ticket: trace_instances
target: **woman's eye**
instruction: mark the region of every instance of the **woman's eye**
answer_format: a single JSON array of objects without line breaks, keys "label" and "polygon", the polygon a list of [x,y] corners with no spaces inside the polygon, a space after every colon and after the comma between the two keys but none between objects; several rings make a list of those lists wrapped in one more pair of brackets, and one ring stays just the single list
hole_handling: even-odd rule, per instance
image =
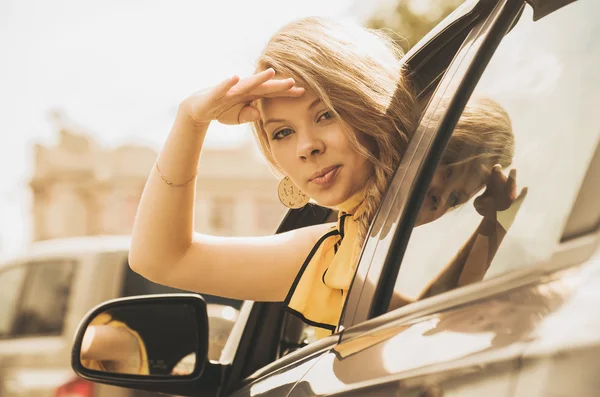
[{"label": "woman's eye", "polygon": [[318,121],[329,120],[333,118],[333,116],[330,111],[326,111],[319,116]]},{"label": "woman's eye", "polygon": [[450,178],[452,175],[452,171],[453,173],[452,167],[448,167],[446,171],[446,178]]},{"label": "woman's eye", "polygon": [[449,195],[447,207],[451,208],[457,205],[458,201],[458,195],[454,193],[453,193]]},{"label": "woman's eye", "polygon": [[293,132],[293,130],[289,128],[285,128],[278,131],[273,135],[273,139],[281,139],[288,136],[289,135]]}]

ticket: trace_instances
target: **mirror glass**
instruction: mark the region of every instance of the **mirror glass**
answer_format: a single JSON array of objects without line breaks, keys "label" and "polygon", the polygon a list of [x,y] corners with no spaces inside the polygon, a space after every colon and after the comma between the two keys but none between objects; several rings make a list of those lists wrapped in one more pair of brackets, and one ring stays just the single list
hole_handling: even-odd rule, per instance
[{"label": "mirror glass", "polygon": [[80,360],[83,367],[99,371],[124,374],[178,376],[190,375],[194,371],[199,343],[199,339],[206,330],[199,330],[195,309],[192,305],[180,303],[170,304],[148,302],[115,307],[100,313],[92,319],[85,331],[81,346]]}]

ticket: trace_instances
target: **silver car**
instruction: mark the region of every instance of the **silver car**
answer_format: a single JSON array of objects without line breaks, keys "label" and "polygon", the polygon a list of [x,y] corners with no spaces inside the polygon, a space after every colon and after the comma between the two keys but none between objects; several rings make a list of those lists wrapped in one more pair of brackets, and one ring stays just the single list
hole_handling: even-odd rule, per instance
[{"label": "silver car", "polygon": [[[148,295],[181,291],[152,283],[130,270],[127,261],[130,238],[126,236],[97,236],[51,240],[35,243],[23,253],[0,265],[0,396],[5,397],[68,397],[106,397],[110,396],[137,397],[158,395],[159,394],[92,383],[76,377],[70,366],[72,340],[79,321],[94,306],[106,300],[135,295]],[[209,357],[217,359],[236,319],[241,302],[208,296],[208,313],[211,325]]]}]

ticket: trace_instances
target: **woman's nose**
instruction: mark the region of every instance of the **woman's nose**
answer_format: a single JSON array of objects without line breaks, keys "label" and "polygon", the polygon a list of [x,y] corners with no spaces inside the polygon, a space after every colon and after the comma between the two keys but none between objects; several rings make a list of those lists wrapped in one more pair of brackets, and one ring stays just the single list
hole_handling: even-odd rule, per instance
[{"label": "woman's nose", "polygon": [[446,208],[449,192],[443,190],[441,191],[429,191],[428,194],[431,203],[431,207],[434,212],[442,211]]},{"label": "woman's nose", "polygon": [[316,136],[310,132],[305,133],[301,133],[297,145],[297,156],[302,160],[306,160],[317,155],[325,152],[325,145],[323,141]]},{"label": "woman's nose", "polygon": [[441,192],[432,192],[430,191],[428,195],[430,200],[431,206],[431,208],[434,212],[438,210],[443,203],[443,199],[440,193]]}]

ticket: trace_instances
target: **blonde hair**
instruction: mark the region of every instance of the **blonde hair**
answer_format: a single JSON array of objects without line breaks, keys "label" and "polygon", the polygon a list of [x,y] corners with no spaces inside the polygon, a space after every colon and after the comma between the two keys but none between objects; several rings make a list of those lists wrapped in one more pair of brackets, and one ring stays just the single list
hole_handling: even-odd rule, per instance
[{"label": "blonde hair", "polygon": [[471,97],[464,110],[454,130],[440,162],[441,164],[451,166],[471,164],[476,161],[490,161],[496,164],[500,164],[504,169],[512,163],[514,152],[514,138],[511,121],[509,116],[502,106],[490,98],[476,95]]},{"label": "blonde hair", "polygon": [[[349,22],[318,17],[309,17],[291,23],[285,26],[272,37],[257,61],[257,72],[272,67],[279,76],[293,77],[297,84],[311,90],[345,125],[344,131],[351,145],[373,165],[374,175],[367,183],[365,201],[356,215],[359,226],[358,245],[362,246],[371,221],[379,206],[383,194],[405,150],[416,121],[415,95],[400,61],[403,52],[387,35]],[[282,173],[271,153],[267,136],[261,121],[253,122],[253,129],[263,153],[275,170]],[[373,153],[359,143],[353,131],[361,131],[375,148]]]}]

